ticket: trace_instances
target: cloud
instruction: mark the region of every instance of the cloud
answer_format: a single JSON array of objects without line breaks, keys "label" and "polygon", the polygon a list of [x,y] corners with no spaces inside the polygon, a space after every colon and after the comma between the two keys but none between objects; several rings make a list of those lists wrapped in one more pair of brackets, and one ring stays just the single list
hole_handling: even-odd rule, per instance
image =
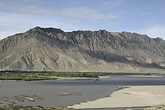
[{"label": "cloud", "polygon": [[114,22],[109,22],[105,24],[105,27],[112,27],[110,26],[118,25],[118,23]]},{"label": "cloud", "polygon": [[15,8],[17,7],[12,8],[14,7],[10,7],[4,6],[6,7],[0,7],[0,12],[14,13],[18,13],[31,14],[53,14],[56,12],[53,10],[41,8],[38,8],[35,6],[32,5],[30,6]]},{"label": "cloud", "polygon": [[164,39],[165,39],[165,26],[152,26],[154,27],[145,28],[147,29],[142,29],[136,32],[140,32],[142,34],[146,34],[150,37],[157,38],[155,37],[160,37]]},{"label": "cloud", "polygon": [[76,8],[68,8],[61,10],[57,10],[57,13],[64,16],[73,17],[77,17],[82,18],[95,20],[106,19],[115,19],[118,17],[114,15],[107,15],[100,13],[95,10],[87,8],[82,7],[78,7]]},{"label": "cloud", "polygon": [[11,6],[0,7],[0,12],[15,13],[33,14],[47,14],[60,16],[69,17],[71,18],[76,17],[80,19],[89,19],[93,20],[110,19],[116,19],[117,17],[117,16],[109,14],[108,15],[100,13],[95,10],[83,7],[70,8],[58,9],[57,10],[53,9],[43,8],[37,7],[33,5],[29,5],[31,6],[19,7],[9,7]]},{"label": "cloud", "polygon": [[42,1],[38,0],[0,0],[1,2],[8,5],[13,4],[17,4],[22,2],[23,3],[30,3],[34,4],[34,1],[36,3],[40,3]]},{"label": "cloud", "polygon": [[76,19],[68,19],[68,22],[74,24],[79,24],[80,22],[80,20]]},{"label": "cloud", "polygon": [[127,2],[127,0],[115,0],[112,2],[109,0],[106,1],[102,0],[103,1],[99,4],[104,7],[108,7],[112,9],[115,8],[121,7],[122,4]]}]

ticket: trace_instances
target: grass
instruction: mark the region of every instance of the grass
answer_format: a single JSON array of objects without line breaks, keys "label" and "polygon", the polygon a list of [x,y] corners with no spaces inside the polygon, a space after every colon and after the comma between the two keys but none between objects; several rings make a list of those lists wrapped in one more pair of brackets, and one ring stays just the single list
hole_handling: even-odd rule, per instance
[{"label": "grass", "polygon": [[46,72],[40,71],[42,72],[36,71],[0,71],[0,80],[23,80],[27,81],[38,80],[49,80],[58,79],[56,78],[51,77],[49,76],[62,77],[84,77],[95,78],[99,78],[99,76],[107,75],[104,73],[84,73],[68,72]]},{"label": "grass", "polygon": [[58,72],[42,71],[0,71],[0,80],[23,80],[27,81],[38,80],[53,80],[58,78],[54,78],[50,76],[61,77],[82,77],[95,78],[99,78],[99,76],[112,75],[165,75],[165,74],[157,73],[108,73],[86,72]]},{"label": "grass", "polygon": [[23,80],[27,81],[38,80],[49,80],[58,79],[56,78],[42,77],[34,74],[26,73],[28,74],[22,73],[24,74],[16,73],[0,73],[0,80]]},{"label": "grass", "polygon": [[106,74],[100,73],[76,73],[62,72],[56,72],[54,73],[38,73],[38,75],[45,76],[51,76],[64,77],[86,77],[95,78],[99,78],[99,76],[102,76]]}]

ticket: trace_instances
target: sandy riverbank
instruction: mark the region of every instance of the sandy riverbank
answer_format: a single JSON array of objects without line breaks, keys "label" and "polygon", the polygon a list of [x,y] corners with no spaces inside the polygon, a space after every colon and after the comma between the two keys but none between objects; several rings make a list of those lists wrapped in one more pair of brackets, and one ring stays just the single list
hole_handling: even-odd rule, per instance
[{"label": "sandy riverbank", "polygon": [[72,106],[69,106],[69,107],[77,109],[94,108],[113,108],[130,107],[138,107],[153,106],[158,105],[165,104],[165,86],[129,86],[128,88],[122,89],[115,92],[111,95],[111,96],[99,99],[93,101],[89,101],[85,103],[76,104]]},{"label": "sandy riverbank", "polygon": [[89,77],[61,77],[53,76],[49,76],[49,78],[57,78],[59,80],[75,80],[88,79],[107,79],[112,77],[110,76],[99,76],[99,78]]},{"label": "sandy riverbank", "polygon": [[162,77],[164,76],[158,75],[129,75],[127,76],[132,77],[145,78],[153,78]]}]

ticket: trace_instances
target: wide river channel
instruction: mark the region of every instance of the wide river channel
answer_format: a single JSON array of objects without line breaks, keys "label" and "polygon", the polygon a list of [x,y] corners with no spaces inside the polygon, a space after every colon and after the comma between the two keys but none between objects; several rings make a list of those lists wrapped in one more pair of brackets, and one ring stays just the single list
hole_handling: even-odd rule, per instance
[{"label": "wide river channel", "polygon": [[120,87],[123,86],[130,86],[157,85],[165,85],[165,76],[151,76],[121,75],[113,75],[115,76],[111,76],[111,78],[103,79],[98,80],[100,81],[96,81],[93,79],[73,80],[64,80],[34,81],[0,81],[0,105],[8,104],[29,105],[53,106],[57,107],[58,106],[65,106],[87,101],[92,100],[93,100],[104,97],[109,96]]}]

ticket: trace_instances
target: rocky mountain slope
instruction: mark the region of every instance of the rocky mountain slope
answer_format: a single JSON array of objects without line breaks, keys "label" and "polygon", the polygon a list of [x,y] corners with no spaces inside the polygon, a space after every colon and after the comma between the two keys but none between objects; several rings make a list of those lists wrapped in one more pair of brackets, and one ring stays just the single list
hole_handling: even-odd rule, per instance
[{"label": "rocky mountain slope", "polygon": [[31,70],[58,71],[91,72],[165,72],[165,41],[160,38],[150,38],[146,35],[142,35],[134,33],[124,32],[107,32],[106,30],[92,31],[81,31],[65,32],[60,29],[52,28],[46,28],[36,27],[31,29],[24,33],[17,34],[6,38],[0,41],[0,70]]}]

